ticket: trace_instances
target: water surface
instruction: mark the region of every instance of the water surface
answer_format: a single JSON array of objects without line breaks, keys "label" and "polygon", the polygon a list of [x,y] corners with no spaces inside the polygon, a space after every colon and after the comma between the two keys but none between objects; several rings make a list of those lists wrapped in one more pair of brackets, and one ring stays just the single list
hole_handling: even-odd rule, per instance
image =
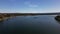
[{"label": "water surface", "polygon": [[2,32],[9,33],[13,33],[11,32],[26,34],[24,33],[29,34],[55,34],[60,33],[60,26],[59,22],[58,22],[53,18],[56,16],[52,15],[39,15],[35,16],[18,16],[10,18],[7,20],[2,21],[4,22],[0,22],[0,28],[1,34]]}]

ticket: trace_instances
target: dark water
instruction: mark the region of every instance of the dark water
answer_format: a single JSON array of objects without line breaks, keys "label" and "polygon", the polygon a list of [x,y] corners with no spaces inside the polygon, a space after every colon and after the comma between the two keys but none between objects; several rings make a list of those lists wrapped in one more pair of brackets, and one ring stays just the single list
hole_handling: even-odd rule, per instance
[{"label": "dark water", "polygon": [[60,34],[60,26],[59,22],[58,22],[53,18],[56,16],[53,16],[49,15],[51,16],[47,15],[40,15],[36,16],[18,16],[11,18],[7,19],[9,20],[5,20],[2,22],[0,22],[0,33],[4,33],[2,32],[7,33],[13,33],[18,34],[16,33],[25,34]]}]

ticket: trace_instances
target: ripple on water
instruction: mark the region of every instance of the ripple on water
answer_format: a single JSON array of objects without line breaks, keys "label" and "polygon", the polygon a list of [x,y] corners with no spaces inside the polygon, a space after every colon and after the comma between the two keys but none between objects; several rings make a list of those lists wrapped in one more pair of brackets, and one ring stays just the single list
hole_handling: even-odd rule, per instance
[{"label": "ripple on water", "polygon": [[[59,22],[56,22],[54,18],[56,16],[50,16],[45,15],[41,16],[18,16],[14,18],[14,17],[7,20],[9,21],[4,21],[2,25],[0,26],[4,28],[5,31],[6,29],[6,33],[8,31],[12,32],[13,31],[18,32],[31,33],[33,32],[38,33],[49,33],[47,34],[52,33],[58,33],[56,32],[60,31],[60,24],[57,23]],[[2,28],[1,30],[3,30]]]}]

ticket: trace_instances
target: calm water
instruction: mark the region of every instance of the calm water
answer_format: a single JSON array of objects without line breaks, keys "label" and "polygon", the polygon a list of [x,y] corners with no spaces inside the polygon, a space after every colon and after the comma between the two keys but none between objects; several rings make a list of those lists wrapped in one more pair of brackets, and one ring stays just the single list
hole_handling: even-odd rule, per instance
[{"label": "calm water", "polygon": [[5,20],[2,22],[0,22],[0,32],[3,33],[1,32],[8,33],[12,33],[12,32],[24,34],[56,34],[60,33],[60,26],[59,22],[58,22],[53,18],[56,16],[51,15],[53,16],[49,15],[51,16],[47,15],[38,15],[36,16],[18,16],[11,18],[7,19],[9,20]]}]

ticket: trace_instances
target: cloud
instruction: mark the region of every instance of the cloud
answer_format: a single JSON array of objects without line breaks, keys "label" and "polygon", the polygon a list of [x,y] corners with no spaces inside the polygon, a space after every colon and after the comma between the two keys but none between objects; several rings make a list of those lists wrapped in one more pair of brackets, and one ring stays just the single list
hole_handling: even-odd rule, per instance
[{"label": "cloud", "polygon": [[8,0],[12,2],[17,1],[15,0]]},{"label": "cloud", "polygon": [[0,13],[16,13],[16,10],[8,9],[0,9]]},{"label": "cloud", "polygon": [[39,7],[39,5],[34,3],[35,2],[30,2],[28,1],[23,3],[29,7],[34,7],[32,8]]},{"label": "cloud", "polygon": [[38,7],[38,5],[34,5],[31,4],[27,6],[31,7]]},{"label": "cloud", "polygon": [[24,2],[25,6],[26,5],[32,4],[28,1]]}]

